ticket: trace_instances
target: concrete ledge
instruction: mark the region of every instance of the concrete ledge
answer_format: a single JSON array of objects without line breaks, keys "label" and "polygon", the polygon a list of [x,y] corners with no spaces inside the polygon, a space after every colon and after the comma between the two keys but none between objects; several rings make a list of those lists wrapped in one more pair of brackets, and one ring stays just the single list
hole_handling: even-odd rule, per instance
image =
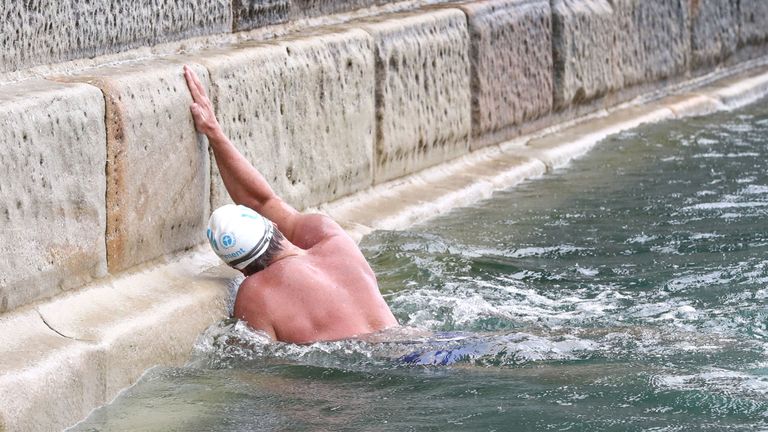
[{"label": "concrete ledge", "polygon": [[106,259],[104,243],[105,221],[105,161],[104,99],[97,88],[80,84],[59,84],[41,80],[32,81],[0,88],[0,193],[0,313],[87,283],[106,274]]},{"label": "concrete ledge", "polygon": [[[550,169],[556,169],[566,164],[572,159],[582,155],[608,136],[636,127],[644,123],[655,122],[673,117],[673,112],[668,108],[653,103],[647,106],[631,107],[615,111],[603,117],[559,131],[541,138],[531,139],[524,148],[517,149],[513,146],[509,151],[540,160]],[[506,149],[506,144],[501,146]]]},{"label": "concrete ledge", "polygon": [[702,89],[702,92],[718,100],[725,106],[730,108],[734,108],[749,104],[765,97],[768,92],[768,74],[765,73],[765,68],[747,72],[737,77],[729,77],[712,84],[708,85]]},{"label": "concrete ledge", "polygon": [[190,254],[174,262],[154,265],[117,279],[93,286],[39,305],[14,312],[0,317],[0,329],[3,335],[3,354],[0,358],[0,429],[11,431],[56,430],[69,426],[83,418],[95,407],[108,402],[122,389],[134,383],[146,369],[156,364],[181,364],[186,361],[194,341],[207,326],[225,316],[228,284],[235,272],[219,265],[218,258],[207,251]]},{"label": "concrete ledge", "polygon": [[395,181],[386,183],[320,207],[320,211],[329,215],[345,227],[356,240],[375,229],[393,230],[402,229],[440,214],[452,208],[465,206],[490,196],[493,191],[509,187],[527,179],[539,176],[545,172],[545,166],[539,160],[502,153],[497,147],[473,154]]}]

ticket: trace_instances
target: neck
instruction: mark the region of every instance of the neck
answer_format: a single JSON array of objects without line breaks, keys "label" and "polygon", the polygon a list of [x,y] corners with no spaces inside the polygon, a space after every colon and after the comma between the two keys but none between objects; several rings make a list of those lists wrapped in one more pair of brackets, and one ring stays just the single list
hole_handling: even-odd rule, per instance
[{"label": "neck", "polygon": [[271,260],[269,264],[270,266],[281,260],[295,256],[305,255],[306,251],[296,246],[289,242],[285,242],[281,251]]}]

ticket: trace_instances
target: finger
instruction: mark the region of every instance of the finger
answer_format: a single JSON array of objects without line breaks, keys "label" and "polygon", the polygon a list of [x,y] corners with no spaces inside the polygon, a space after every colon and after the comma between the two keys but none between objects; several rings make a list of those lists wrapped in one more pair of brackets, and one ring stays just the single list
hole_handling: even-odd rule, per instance
[{"label": "finger", "polygon": [[184,73],[188,88],[194,101],[199,103],[201,102],[202,96],[199,91],[198,87],[195,81],[194,71],[189,68],[185,66]]},{"label": "finger", "polygon": [[193,70],[192,73],[194,78],[195,84],[197,87],[199,94],[207,98],[207,94],[205,88],[202,83],[199,79],[197,75],[196,75]]},{"label": "finger", "polygon": [[197,119],[201,119],[204,117],[203,112],[199,104],[195,103],[191,105],[190,109],[194,118]]},{"label": "finger", "polygon": [[192,84],[189,86],[194,85],[199,94],[205,95],[205,91],[203,86],[199,79],[198,75],[196,73],[192,68],[185,64],[184,68],[185,72],[185,76],[188,77],[188,82]]}]

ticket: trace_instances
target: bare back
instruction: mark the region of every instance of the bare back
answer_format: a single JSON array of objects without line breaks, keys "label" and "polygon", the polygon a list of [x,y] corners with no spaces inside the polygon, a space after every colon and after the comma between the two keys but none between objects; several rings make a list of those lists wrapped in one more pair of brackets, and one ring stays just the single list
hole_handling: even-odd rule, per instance
[{"label": "bare back", "polygon": [[336,340],[369,333],[396,326],[397,322],[380,294],[374,273],[352,239],[348,237],[339,226],[327,218],[319,223],[309,219],[302,232],[296,233],[297,246],[311,245],[304,254],[285,258],[273,263],[263,270],[249,277],[242,283],[235,305],[235,316],[245,320],[255,329],[264,331],[277,340],[296,343],[304,343],[326,340]]}]

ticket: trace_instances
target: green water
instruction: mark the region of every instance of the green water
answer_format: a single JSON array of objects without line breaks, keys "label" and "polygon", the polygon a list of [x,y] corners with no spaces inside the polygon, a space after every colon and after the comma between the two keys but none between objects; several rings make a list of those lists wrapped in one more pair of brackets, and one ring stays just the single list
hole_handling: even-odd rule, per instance
[{"label": "green water", "polygon": [[115,431],[388,430],[569,431],[708,431],[768,429],[768,178],[768,102],[734,112],[648,126],[605,140],[597,149],[565,169],[499,194],[473,208],[456,210],[406,232],[375,232],[360,244],[378,274],[383,293],[402,324],[435,332],[434,336],[400,335],[392,342],[349,341],[302,346],[269,343],[240,323],[224,322],[209,329],[196,346],[194,358],[186,368],[155,369],[110,405],[98,410],[75,429]]}]

